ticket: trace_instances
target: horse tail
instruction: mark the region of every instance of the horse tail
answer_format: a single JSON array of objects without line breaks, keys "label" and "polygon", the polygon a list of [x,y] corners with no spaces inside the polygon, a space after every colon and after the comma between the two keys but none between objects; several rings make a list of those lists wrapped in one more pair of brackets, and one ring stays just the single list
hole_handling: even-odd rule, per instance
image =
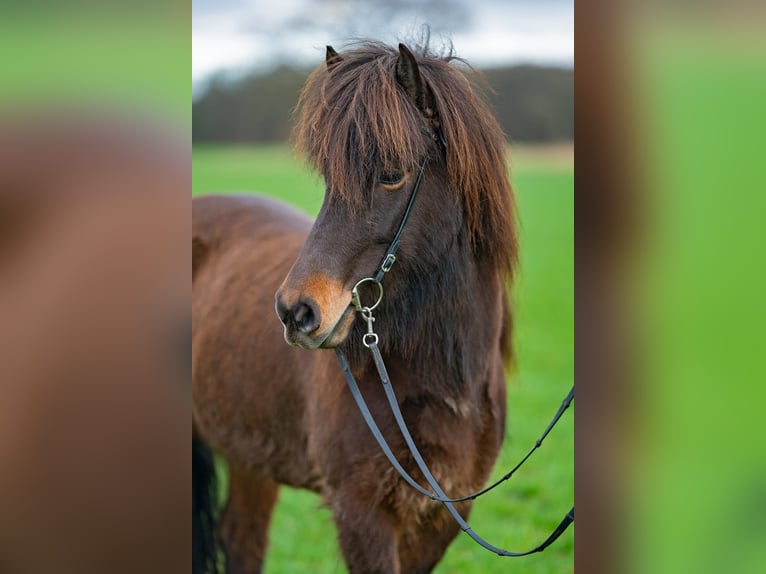
[{"label": "horse tail", "polygon": [[216,574],[220,573],[219,560],[219,554],[222,550],[218,533],[218,510],[217,506],[218,492],[218,485],[212,450],[193,431],[192,460],[192,555],[192,574]]}]

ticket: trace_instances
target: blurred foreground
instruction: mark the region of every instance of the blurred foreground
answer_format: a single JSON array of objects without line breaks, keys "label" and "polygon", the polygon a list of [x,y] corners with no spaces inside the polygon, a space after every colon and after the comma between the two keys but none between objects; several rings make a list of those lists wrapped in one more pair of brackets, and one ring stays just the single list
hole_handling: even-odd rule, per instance
[{"label": "blurred foreground", "polygon": [[761,171],[766,97],[766,43],[762,32],[763,8],[744,2],[699,4],[695,10],[672,2],[633,6],[594,2],[578,7],[577,51],[576,294],[577,401],[576,456],[578,519],[576,571],[654,573],[763,572],[766,568],[766,435],[762,410],[766,372],[762,349],[766,346],[766,268],[763,263],[765,195]]},{"label": "blurred foreground", "polygon": [[76,2],[63,4],[51,2],[5,3],[0,9],[0,235],[0,572],[6,574],[188,573],[190,560],[188,415],[190,406],[190,300],[188,232],[191,214],[188,192],[190,186],[189,11],[176,3],[126,6]]},{"label": "blurred foreground", "polygon": [[189,570],[189,502],[190,494],[188,431],[190,364],[189,204],[190,158],[184,143],[132,116],[97,119],[54,112],[27,112],[21,117],[0,119],[0,425],[0,571],[7,574],[26,573],[180,572]]}]

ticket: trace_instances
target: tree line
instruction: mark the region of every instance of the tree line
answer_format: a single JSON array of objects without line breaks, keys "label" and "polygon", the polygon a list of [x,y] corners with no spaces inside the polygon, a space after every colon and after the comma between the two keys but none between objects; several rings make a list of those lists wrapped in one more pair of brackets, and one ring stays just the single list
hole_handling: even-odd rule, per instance
[{"label": "tree line", "polygon": [[[215,78],[210,81],[203,94],[193,102],[193,143],[229,142],[279,142],[289,139],[291,128],[291,111],[297,100],[298,93],[310,70],[291,66],[282,66],[266,73],[252,74],[236,81]],[[510,141],[536,143],[574,140],[574,78],[572,69],[525,65],[485,69],[481,71],[493,90],[486,93],[488,101]]]}]

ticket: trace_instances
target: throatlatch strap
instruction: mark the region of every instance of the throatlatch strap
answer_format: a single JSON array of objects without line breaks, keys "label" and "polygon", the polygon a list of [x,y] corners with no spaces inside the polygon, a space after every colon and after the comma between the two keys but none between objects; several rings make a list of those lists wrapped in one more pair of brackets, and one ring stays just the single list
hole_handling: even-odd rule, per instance
[{"label": "throatlatch strap", "polygon": [[[555,541],[568,527],[574,520],[574,507],[569,511],[557,527],[545,541],[531,550],[524,552],[511,552],[494,546],[475,533],[454,507],[431,473],[413,441],[404,421],[377,344],[373,342],[370,346],[375,364],[382,382],[386,396],[400,430],[416,463],[432,489],[433,493],[422,488],[402,467],[391,450],[373,418],[350,369],[347,359],[340,348],[336,348],[336,354],[348,386],[357,405],[366,423],[387,459],[405,481],[418,491],[432,499],[442,503],[464,532],[480,545],[486,549],[501,556],[519,557],[542,551]],[[558,419],[555,418],[543,434],[543,440]],[[562,404],[561,413],[567,408]],[[573,389],[569,394],[573,396]]]}]

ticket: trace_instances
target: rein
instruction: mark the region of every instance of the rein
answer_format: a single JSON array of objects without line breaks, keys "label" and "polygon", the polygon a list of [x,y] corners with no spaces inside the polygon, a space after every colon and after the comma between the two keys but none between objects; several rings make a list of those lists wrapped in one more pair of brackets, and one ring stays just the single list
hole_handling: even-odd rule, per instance
[{"label": "rein", "polygon": [[[339,347],[334,349],[348,387],[367,425],[390,464],[411,487],[432,500],[442,503],[461,529],[482,547],[501,556],[519,557],[543,551],[561,535],[574,520],[574,507],[568,512],[546,540],[532,549],[524,552],[513,552],[496,547],[475,533],[454,507],[454,503],[475,499],[490,491],[511,477],[531,456],[540,446],[574,399],[574,386],[569,392],[549,424],[534,445],[518,464],[496,482],[475,493],[455,498],[447,497],[426,464],[413,440],[404,420],[378,345],[378,336],[375,332],[373,310],[378,307],[383,297],[382,279],[395,263],[403,231],[409,218],[424,175],[427,158],[421,166],[409,200],[398,228],[374,276],[363,278],[352,289],[352,304],[367,324],[367,330],[362,339],[362,344],[370,350],[388,402],[399,429],[415,462],[432,490],[427,490],[417,483],[398,461],[376,423],[356,382],[344,353]],[[377,287],[377,299],[369,306],[363,305],[359,294],[359,287],[368,282]]]}]

